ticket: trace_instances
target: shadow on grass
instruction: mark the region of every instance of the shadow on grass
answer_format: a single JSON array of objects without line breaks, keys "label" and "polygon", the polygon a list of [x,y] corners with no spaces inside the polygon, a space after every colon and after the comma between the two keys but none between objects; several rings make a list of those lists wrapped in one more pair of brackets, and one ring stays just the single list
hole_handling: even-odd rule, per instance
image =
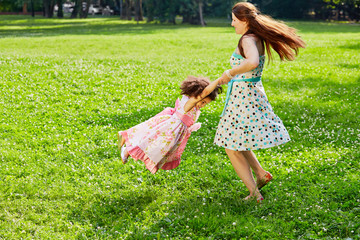
[{"label": "shadow on grass", "polygon": [[[10,28],[4,28],[0,30],[1,38],[14,37],[41,37],[65,35],[90,35],[94,34],[107,35],[128,34],[133,35],[140,35],[153,34],[167,30],[189,29],[194,28],[203,28],[197,25],[181,24],[176,24],[144,23],[137,24],[136,22],[126,21],[110,18],[112,19],[88,19],[88,21],[83,19],[78,20],[70,19],[64,19],[55,21],[44,19],[36,21],[32,20],[28,20],[17,22],[16,21],[12,23],[11,20],[3,23],[0,22],[0,27],[5,26]],[[215,23],[213,27],[223,27],[223,26]]]},{"label": "shadow on grass", "polygon": [[[140,35],[152,34],[166,30],[188,29],[193,28],[203,28],[197,25],[181,24],[174,25],[170,24],[146,23],[142,22],[138,25],[136,22],[126,21],[115,18],[100,18],[78,19],[42,19],[10,18],[2,17],[0,20],[0,27],[5,26],[0,32],[1,36],[0,38],[15,37],[41,37],[65,35],[90,35],[94,34],[109,35],[123,34]],[[311,32],[316,33],[358,33],[360,28],[358,25],[340,24],[321,22],[289,22],[290,25],[298,29],[302,32],[307,33]],[[229,22],[226,19],[222,21],[209,21],[208,27],[215,27],[231,29]],[[358,49],[358,44],[354,45],[354,49]]]},{"label": "shadow on grass", "polygon": [[[340,48],[344,49],[359,50],[360,50],[360,43],[354,43],[356,44],[346,45],[340,46]],[[360,28],[359,27],[358,32],[360,32]],[[359,64],[358,63],[357,68],[359,68]]]},{"label": "shadow on grass", "polygon": [[[231,181],[215,174],[214,178],[226,183],[220,183],[216,190],[216,194],[212,193],[212,198],[208,198],[205,193],[199,197],[188,190],[189,186],[184,187],[178,178],[167,176],[165,180],[174,183],[177,192],[182,193],[181,197],[173,199],[174,203],[167,205],[168,209],[161,208],[161,212],[156,214],[161,203],[157,201],[165,198],[155,190],[162,187],[167,188],[161,178],[157,176],[146,176],[148,182],[155,183],[146,185],[145,190],[124,190],[111,195],[99,194],[86,208],[80,205],[72,210],[69,216],[70,220],[90,222],[93,226],[95,233],[97,227],[107,228],[108,234],[116,236],[113,230],[124,233],[124,229],[129,231],[127,237],[135,239],[144,238],[144,232],[160,233],[162,228],[170,236],[176,236],[180,233],[185,235],[189,232],[197,233],[201,236],[208,236],[212,234],[221,239],[251,236],[253,229],[246,230],[240,227],[234,227],[233,222],[239,225],[260,227],[277,230],[284,228],[285,232],[299,231],[293,235],[300,238],[304,233],[319,232],[317,223],[327,229],[326,235],[344,237],[351,236],[348,230],[349,224],[352,231],[354,222],[354,214],[358,213],[356,194],[359,188],[359,183],[355,177],[357,166],[353,165],[359,157],[352,152],[353,156],[345,155],[339,159],[326,161],[321,157],[314,157],[313,161],[308,163],[298,155],[301,161],[287,163],[296,171],[280,173],[277,180],[264,190],[264,195],[269,201],[263,207],[259,207],[255,204],[247,204],[240,200],[234,192],[221,191],[223,186],[231,185]],[[358,83],[336,83],[323,80],[309,78],[304,80],[302,85],[289,82],[278,82],[271,80],[265,84],[279,92],[289,92],[296,95],[307,89],[312,90],[307,98],[301,102],[294,102],[286,99],[278,105],[284,108],[288,113],[298,116],[306,112],[307,115],[301,128],[313,124],[313,120],[317,118],[321,112],[325,114],[326,119],[333,118],[339,123],[348,118],[347,127],[357,127],[357,120],[352,116],[348,105],[359,97],[348,92],[358,90]],[[97,124],[106,125],[110,123],[118,129],[127,128],[144,121],[162,111],[164,107],[172,106],[174,100],[170,100],[152,109],[144,108],[129,114],[112,114],[105,117],[101,116],[96,120]],[[296,140],[300,144],[310,148],[316,148],[326,143],[328,139],[320,140],[315,144],[307,139],[304,135],[300,134]],[[322,132],[333,128],[330,123],[320,122],[312,127]],[[204,117],[215,124],[219,121],[218,113],[209,113],[203,111]],[[203,183],[191,184],[190,188],[211,189],[213,182],[208,185],[205,179]],[[334,144],[335,148],[352,147],[351,143],[342,143],[341,139]],[[204,172],[209,171],[211,163],[207,162],[200,166]],[[343,107],[327,106],[329,101],[333,101]],[[293,223],[292,227],[284,226],[283,222]],[[269,221],[261,220],[263,216],[270,216]],[[339,224],[339,213],[344,224]],[[194,180],[198,180],[192,174],[184,177],[190,176]],[[353,161],[352,165],[348,164],[349,158]],[[145,224],[146,230],[138,224]],[[166,202],[173,198],[165,197]],[[337,214],[328,214],[328,210]],[[201,149],[203,154],[208,149]],[[92,121],[85,124],[93,125]],[[169,214],[165,216],[164,211]],[[321,208],[316,207],[321,204]]]},{"label": "shadow on grass", "polygon": [[[224,217],[222,213],[231,211],[231,215],[244,215],[249,213],[254,203],[247,204],[240,200],[234,200],[239,196],[232,196],[226,195],[204,203],[203,199],[195,196],[184,196],[179,199],[175,199],[170,203],[167,199],[161,198],[163,194],[161,192],[157,193],[153,188],[149,187],[142,191],[132,190],[124,191],[118,194],[93,196],[94,201],[89,204],[88,203],[80,204],[72,209],[68,217],[72,222],[87,223],[91,223],[93,228],[93,232],[97,232],[101,227],[107,229],[109,235],[116,235],[115,231],[125,234],[128,230],[128,237],[136,239],[144,239],[146,228],[151,232],[159,232],[162,227],[171,233],[173,227],[174,235],[178,232],[185,230],[189,227],[196,231],[201,231],[205,225],[210,232],[216,232],[220,220],[219,216]],[[189,221],[188,217],[192,217],[197,216]],[[185,193],[189,189],[184,189]]]},{"label": "shadow on grass", "polygon": [[339,64],[340,67],[351,69],[359,69],[360,68],[360,64],[347,64],[343,63],[345,64]]},{"label": "shadow on grass", "polygon": [[[166,188],[176,186],[177,197],[164,197],[162,192],[150,185],[139,190],[127,190],[109,195],[101,194],[93,196],[94,201],[81,204],[71,210],[68,217],[71,222],[91,223],[93,227],[93,233],[100,232],[101,228],[105,229],[108,237],[119,232],[132,239],[147,239],[146,235],[153,234],[147,238],[152,239],[163,231],[168,236],[186,236],[189,232],[204,236],[210,235],[226,239],[234,237],[247,237],[253,235],[255,229],[262,228],[278,231],[283,227],[287,233],[296,229],[293,235],[299,237],[306,232],[317,231],[319,223],[328,230],[326,236],[351,236],[349,230],[356,229],[354,215],[359,213],[356,194],[360,185],[356,178],[348,179],[344,174],[350,171],[351,166],[346,166],[344,160],[342,167],[344,171],[339,175],[333,166],[329,166],[326,162],[318,161],[310,168],[305,166],[301,173],[281,174],[263,192],[265,201],[260,205],[255,202],[244,202],[235,191],[220,191],[226,185],[222,182],[216,192],[203,193],[198,196],[187,187],[181,188],[181,180],[177,179],[167,186],[158,181],[159,186]],[[195,182],[191,187],[195,189],[199,187]],[[296,221],[292,226],[286,223]],[[338,213],[329,215],[328,211]],[[339,223],[339,214],[343,224]],[[313,174],[314,170],[318,173]]]},{"label": "shadow on grass", "polygon": [[61,24],[53,28],[41,29],[33,29],[30,27],[27,29],[12,29],[0,30],[1,38],[14,37],[44,37],[64,35],[99,35],[97,34],[106,35],[129,34],[135,35],[152,34],[165,30],[170,30],[175,29],[186,28],[187,27],[173,26],[162,26],[152,25],[120,24],[100,24],[88,25],[81,23],[74,26],[62,26],[65,24]]}]

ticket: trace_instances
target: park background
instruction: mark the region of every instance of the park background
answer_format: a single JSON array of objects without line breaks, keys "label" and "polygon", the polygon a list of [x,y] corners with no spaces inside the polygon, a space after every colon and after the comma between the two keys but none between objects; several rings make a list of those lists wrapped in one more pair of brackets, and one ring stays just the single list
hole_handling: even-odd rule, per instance
[{"label": "park background", "polygon": [[[262,165],[274,175],[273,181],[262,190],[265,200],[262,204],[243,202],[247,190],[235,173],[223,149],[213,145],[213,139],[225,98],[225,93],[203,110],[199,120],[203,127],[191,136],[179,167],[171,171],[160,171],[155,175],[150,174],[140,162],[131,161],[123,166],[116,145],[116,132],[144,121],[167,107],[172,106],[179,95],[179,84],[187,75],[206,76],[213,80],[230,67],[229,59],[240,37],[235,34],[228,18],[233,1],[122,1],[125,10],[126,2],[131,3],[130,18],[114,8],[120,1],[101,1],[101,7],[111,6],[115,15],[65,13],[60,17],[46,6],[54,6],[55,1],[17,1],[0,0],[0,34],[0,239],[267,239],[360,239],[359,127],[360,31],[359,19],[351,11],[359,12],[359,1],[252,1],[260,7],[262,12],[284,21],[296,29],[307,44],[294,62],[280,62],[277,57],[270,64],[266,64],[262,79],[269,101],[290,132],[292,141],[284,145],[255,152]],[[201,26],[200,12],[202,12],[205,27]],[[24,2],[28,9],[24,16]],[[149,10],[148,6],[155,3],[154,7]],[[138,10],[142,9],[142,21]],[[141,8],[135,7],[140,2]]]}]

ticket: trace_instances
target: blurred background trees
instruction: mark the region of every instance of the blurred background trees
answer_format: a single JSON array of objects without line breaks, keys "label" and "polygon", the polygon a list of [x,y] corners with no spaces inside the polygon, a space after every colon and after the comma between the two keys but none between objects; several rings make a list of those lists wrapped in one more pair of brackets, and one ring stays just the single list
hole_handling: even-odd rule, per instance
[{"label": "blurred background trees", "polygon": [[[176,23],[175,19],[179,17],[183,23],[198,24],[205,25],[204,17],[230,17],[231,9],[234,3],[239,2],[235,0],[0,0],[0,13],[9,12],[15,12],[34,15],[40,13],[44,16],[50,18],[56,16],[60,18],[64,16],[86,18],[88,14],[117,15],[122,19],[141,21],[145,19],[149,22],[154,21]],[[347,21],[360,21],[360,0],[248,0],[259,7],[262,13],[270,15],[276,18],[291,19],[313,19]]]}]

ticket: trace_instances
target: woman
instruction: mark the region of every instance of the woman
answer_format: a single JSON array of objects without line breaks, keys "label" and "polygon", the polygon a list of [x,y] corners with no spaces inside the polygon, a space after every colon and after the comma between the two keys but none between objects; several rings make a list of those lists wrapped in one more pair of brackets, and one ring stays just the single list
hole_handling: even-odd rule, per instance
[{"label": "woman", "polygon": [[[217,130],[214,143],[224,148],[236,172],[251,193],[244,200],[255,199],[259,202],[264,199],[259,190],[272,179],[272,175],[263,169],[252,150],[268,148],[291,141],[289,135],[280,118],[274,113],[267,99],[261,80],[265,59],[265,50],[270,60],[272,59],[271,48],[279,55],[281,60],[294,60],[299,48],[305,48],[305,42],[296,34],[296,30],[267,16],[260,14],[256,7],[250,3],[241,2],[234,5],[232,9],[232,24],[236,33],[242,35],[235,50],[230,59],[231,69],[224,72],[220,78],[216,80],[205,89],[200,97],[185,106],[185,110],[191,109],[195,103],[208,95],[217,84],[228,84],[228,90],[225,104]],[[255,182],[252,170],[254,171],[257,181]]]}]

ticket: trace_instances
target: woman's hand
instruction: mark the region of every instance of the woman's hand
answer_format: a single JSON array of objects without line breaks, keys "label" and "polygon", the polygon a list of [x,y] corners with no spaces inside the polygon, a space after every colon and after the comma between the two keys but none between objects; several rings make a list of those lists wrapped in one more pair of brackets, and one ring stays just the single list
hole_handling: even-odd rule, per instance
[{"label": "woman's hand", "polygon": [[232,80],[227,76],[228,75],[224,72],[220,78],[218,78],[220,86],[221,85],[226,84]]}]

